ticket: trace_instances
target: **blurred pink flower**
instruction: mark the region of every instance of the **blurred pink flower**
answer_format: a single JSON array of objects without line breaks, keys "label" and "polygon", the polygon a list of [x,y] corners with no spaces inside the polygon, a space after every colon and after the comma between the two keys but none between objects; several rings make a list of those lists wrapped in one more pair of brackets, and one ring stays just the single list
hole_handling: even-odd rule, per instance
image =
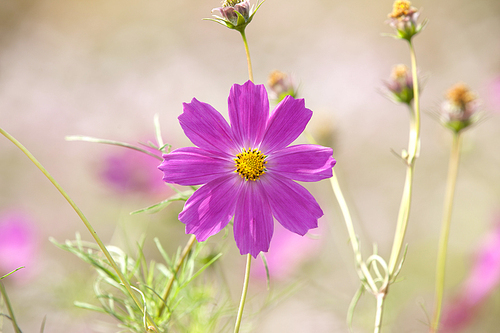
[{"label": "blurred pink flower", "polygon": [[488,88],[488,98],[491,104],[494,109],[493,111],[500,113],[500,76],[497,77],[497,78],[492,81]]},{"label": "blurred pink flower", "polygon": [[[116,147],[115,152],[104,157],[100,172],[100,178],[112,189],[119,193],[128,193],[145,194],[155,196],[169,191],[162,180],[162,172],[157,168],[161,161],[154,158],[141,152],[119,147]],[[160,156],[159,152],[152,149],[147,150]]]},{"label": "blurred pink flower", "polygon": [[38,246],[37,231],[34,223],[30,217],[23,213],[19,212],[7,212],[0,215],[0,277],[21,266],[25,266],[25,268],[9,276],[9,278],[19,280],[27,277],[33,273],[33,265]]},{"label": "blurred pink flower", "polygon": [[[321,239],[314,239],[307,236],[302,236],[289,232],[283,227],[279,223],[275,223],[275,229],[273,237],[270,244],[269,252],[265,254],[266,259],[268,266],[270,278],[273,280],[284,280],[289,277],[309,258],[319,251],[321,243]],[[266,271],[261,258],[255,258],[252,267],[251,274],[257,278],[266,279]],[[321,226],[315,230],[315,235],[321,235],[322,231]]]},{"label": "blurred pink flower", "polygon": [[459,329],[464,328],[473,318],[478,306],[489,296],[500,283],[500,222],[491,233],[487,234],[481,243],[482,244],[476,257],[473,266],[469,275],[464,283],[463,288],[459,296],[444,310],[442,324],[443,331],[448,332],[454,332]]}]

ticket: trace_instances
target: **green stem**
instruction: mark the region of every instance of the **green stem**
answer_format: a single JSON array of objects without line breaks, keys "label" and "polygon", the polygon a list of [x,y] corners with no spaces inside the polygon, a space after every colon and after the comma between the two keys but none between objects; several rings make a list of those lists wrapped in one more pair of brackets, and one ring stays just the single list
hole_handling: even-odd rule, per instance
[{"label": "green stem", "polygon": [[243,311],[246,299],[248,289],[250,272],[251,262],[252,257],[249,253],[247,256],[246,268],[242,293],[240,302],[236,321],[234,331],[234,333],[238,333],[239,331],[242,318],[243,314]]},{"label": "green stem", "polygon": [[407,166],[407,170],[405,183],[400,207],[394,240],[388,267],[389,276],[391,277],[390,281],[394,281],[397,264],[402,250],[409,218],[412,194],[412,187],[415,161],[418,156],[420,147],[420,113],[419,90],[416,57],[413,45],[409,40],[410,55],[411,59],[414,99],[414,108],[410,108],[410,129],[408,149],[406,158]]},{"label": "green stem", "polygon": [[436,300],[433,320],[430,332],[437,332],[439,325],[444,292],[445,278],[445,273],[447,250],[451,219],[454,196],[457,178],[460,155],[461,137],[461,133],[454,132],[450,158],[445,198],[441,233],[439,243],[436,276]]},{"label": "green stem", "polygon": [[356,263],[358,266],[360,278],[366,280],[370,289],[373,293],[377,293],[378,289],[363,259],[360,251],[360,247],[358,239],[355,233],[353,224],[349,209],[342,192],[336,175],[335,170],[332,170],[332,176],[330,179],[332,189],[340,207],[344,218],[348,233],[350,242],[355,256]]},{"label": "green stem", "polygon": [[[83,136],[66,136],[65,140],[70,141],[82,141],[89,142],[106,144],[124,147],[144,153],[161,161],[163,161],[162,157],[148,151],[132,145],[125,143],[117,141],[112,140],[100,139],[91,137]],[[163,143],[159,143],[161,148],[162,147]]]},{"label": "green stem", "polygon": [[386,294],[385,290],[384,292],[379,293],[376,297],[377,303],[376,317],[375,320],[374,333],[380,333],[382,321],[383,311],[383,307]]},{"label": "green stem", "polygon": [[409,151],[409,163],[414,164],[415,160],[418,156],[419,151],[420,147],[420,107],[419,90],[419,86],[417,68],[416,56],[413,45],[410,41],[409,43],[410,52],[412,71],[413,88],[414,96],[414,112],[411,113],[414,117],[414,121],[413,124],[415,128],[412,132],[413,133],[412,140],[408,146],[412,148]]},{"label": "green stem", "polygon": [[245,32],[246,31],[242,30],[240,32],[244,43],[247,61],[248,67],[249,78],[252,82],[254,81],[253,76],[252,66],[251,61],[248,44],[247,41],[246,37]]},{"label": "green stem", "polygon": [[163,299],[162,305],[159,308],[157,317],[160,318],[166,306],[167,300],[172,289],[173,283],[176,277],[181,266],[184,262],[188,254],[191,250],[193,246],[196,242],[196,238],[193,234],[189,239],[187,243],[180,256],[178,261],[174,267],[174,270],[172,275],[168,282],[162,299]]},{"label": "green stem", "polygon": [[16,333],[22,333],[18,325],[9,299],[4,286],[2,282],[0,282],[0,293],[5,302],[9,315],[11,321],[14,329]]},{"label": "green stem", "polygon": [[[22,151],[31,161],[47,178],[57,189],[75,211],[87,228],[108,260],[126,289],[136,304],[141,310],[143,307],[133,291],[130,285],[105,246],[100,239],[92,226],[83,213],[70,197],[34,156],[18,141],[7,132],[0,128],[0,133],[8,139]],[[147,312],[145,314],[150,325],[152,325],[157,332],[160,332]]]}]

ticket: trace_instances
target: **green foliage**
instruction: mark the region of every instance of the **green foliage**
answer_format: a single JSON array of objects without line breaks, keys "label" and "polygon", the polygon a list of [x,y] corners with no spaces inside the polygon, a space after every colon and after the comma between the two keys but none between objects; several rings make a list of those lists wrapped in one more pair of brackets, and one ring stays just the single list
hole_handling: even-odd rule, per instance
[{"label": "green foliage", "polygon": [[220,294],[217,284],[210,280],[209,274],[199,275],[216,262],[222,254],[208,255],[203,249],[203,244],[195,242],[184,259],[181,247],[174,256],[169,256],[162,246],[159,240],[155,239],[156,246],[164,262],[146,261],[143,251],[143,242],[139,244],[135,260],[119,248],[114,246],[107,247],[118,267],[142,301],[143,308],[138,307],[97,246],[93,243],[82,241],[77,234],[76,240],[60,244],[51,240],[58,247],[72,253],[93,267],[98,275],[94,284],[94,292],[99,303],[98,305],[79,302],[74,302],[77,307],[107,314],[115,318],[121,331],[143,333],[146,325],[145,311],[149,313],[161,332],[183,332],[187,333],[206,332],[224,332],[228,326],[233,310]]}]

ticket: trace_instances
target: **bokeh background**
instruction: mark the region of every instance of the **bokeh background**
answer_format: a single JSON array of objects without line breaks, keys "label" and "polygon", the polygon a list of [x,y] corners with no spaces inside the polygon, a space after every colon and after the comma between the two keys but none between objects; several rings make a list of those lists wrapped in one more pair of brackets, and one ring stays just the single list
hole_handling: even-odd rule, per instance
[{"label": "bokeh background", "polygon": [[[5,0],[0,3],[0,126],[21,141],[62,185],[94,225],[103,240],[133,253],[140,235],[147,234],[146,251],[152,258],[158,257],[151,239],[157,235],[170,253],[187,241],[182,224],[174,219],[183,206],[175,204],[158,214],[129,215],[131,211],[156,203],[170,194],[152,160],[130,165],[139,155],[125,153],[121,148],[82,142],[65,142],[66,135],[84,135],[133,143],[154,139],[153,117],[158,113],[164,140],[176,148],[190,144],[176,121],[184,103],[196,97],[226,114],[230,85],[247,81],[246,58],[239,34],[206,19],[219,1]],[[392,7],[392,1],[297,1],[267,0],[247,29],[256,83],[266,83],[269,72],[276,69],[294,74],[307,106],[315,112],[307,130],[334,149],[337,173],[353,214],[365,256],[369,255],[374,242],[385,259],[389,256],[406,168],[390,150],[399,152],[407,145],[408,111],[386,99],[381,91],[394,63],[410,65],[407,43],[380,35],[392,31],[384,22]],[[414,40],[423,84],[422,150],[416,166],[415,193],[407,238],[409,249],[400,282],[392,287],[387,300],[383,332],[426,332],[428,320],[425,312],[432,313],[435,263],[451,135],[430,115],[438,110],[447,89],[458,81],[466,82],[480,97],[485,119],[465,134],[449,247],[446,304],[456,303],[484,240],[500,222],[500,1],[424,0],[412,2],[429,21],[427,28]],[[45,332],[113,332],[117,330],[101,322],[113,320],[73,307],[74,300],[93,302],[92,283],[96,273],[74,256],[55,247],[48,238],[63,242],[81,232],[82,239],[90,239],[87,230],[62,197],[18,149],[5,139],[0,139],[0,217],[22,219],[29,253],[18,261],[27,268],[4,280],[23,331],[36,333],[46,315]],[[274,290],[286,290],[291,285],[299,287],[272,306],[259,311],[266,284],[257,274],[252,280],[246,320],[255,332],[346,332],[345,316],[352,297],[359,286],[345,226],[327,181],[307,185],[325,211],[315,245],[309,248],[301,258],[291,251],[276,262],[294,267],[271,282]],[[500,291],[496,287],[480,305],[462,332],[497,332],[500,321]],[[239,255],[232,239],[214,238],[208,242],[228,242],[226,253],[219,263],[225,272],[235,304],[239,298],[245,259]],[[358,306],[354,319],[354,332],[371,331],[375,299],[365,294]],[[4,318],[0,331],[13,332],[8,320]],[[118,179],[109,179],[115,167]]]}]

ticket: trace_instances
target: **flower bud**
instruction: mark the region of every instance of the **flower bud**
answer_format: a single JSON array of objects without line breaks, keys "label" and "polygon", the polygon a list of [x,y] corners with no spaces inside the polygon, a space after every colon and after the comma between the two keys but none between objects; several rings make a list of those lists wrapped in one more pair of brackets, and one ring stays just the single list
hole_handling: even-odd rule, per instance
[{"label": "flower bud", "polygon": [[297,89],[293,78],[289,75],[283,72],[275,70],[269,74],[268,81],[268,86],[272,94],[272,98],[279,102],[284,99],[288,95],[293,97],[297,97]]},{"label": "flower bud", "polygon": [[397,34],[394,37],[410,41],[412,37],[418,33],[425,27],[426,21],[421,24],[417,25],[417,20],[420,14],[416,8],[411,6],[411,2],[404,0],[396,0],[393,5],[393,11],[388,15],[389,19],[385,22],[387,23],[396,30]]},{"label": "flower bud", "polygon": [[250,7],[250,3],[249,0],[224,0],[221,7],[215,8],[211,11],[217,13],[218,15],[213,14],[214,18],[208,19],[214,21],[223,25],[231,29],[234,29],[243,32],[246,27],[251,21],[254,15],[259,8],[263,1],[257,4],[256,8]]},{"label": "flower bud", "polygon": [[456,132],[461,131],[475,122],[475,116],[478,106],[476,94],[470,91],[468,87],[463,83],[458,83],[449,89],[446,94],[446,100],[442,106],[441,120],[444,125]]},{"label": "flower bud", "polygon": [[400,64],[393,67],[390,80],[385,82],[384,82],[389,92],[388,96],[397,103],[404,103],[410,105],[414,97],[413,86],[413,78],[407,67],[402,64]]}]

